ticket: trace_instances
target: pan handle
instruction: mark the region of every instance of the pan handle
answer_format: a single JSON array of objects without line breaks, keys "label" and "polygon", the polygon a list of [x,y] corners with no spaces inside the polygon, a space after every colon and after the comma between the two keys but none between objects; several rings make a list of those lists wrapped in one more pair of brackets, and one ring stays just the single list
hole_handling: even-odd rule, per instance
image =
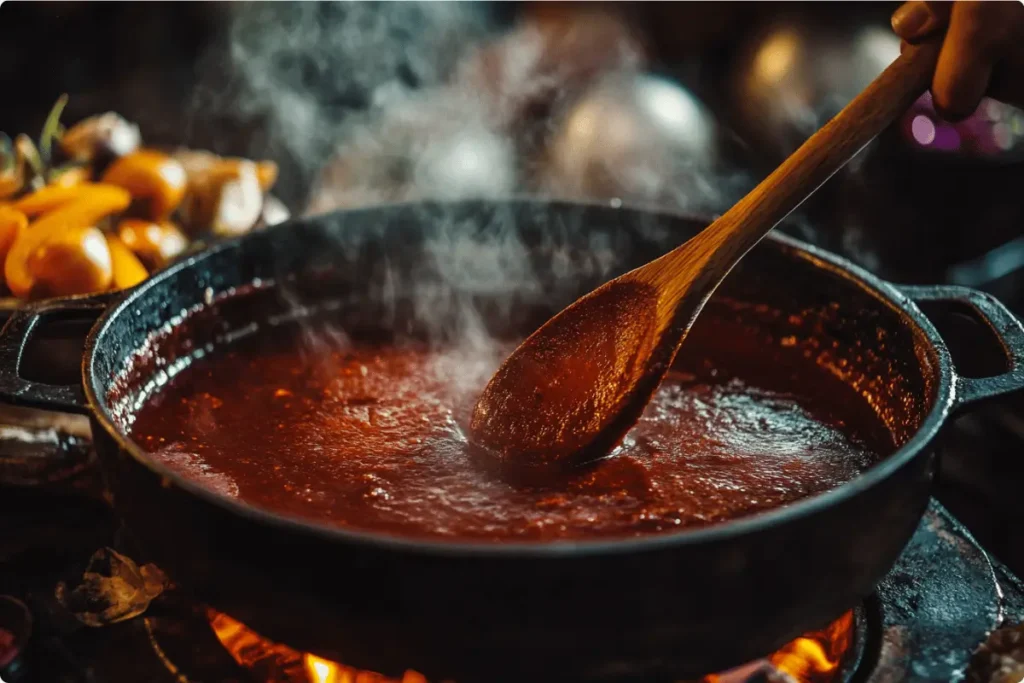
[{"label": "pan handle", "polygon": [[24,354],[38,325],[45,320],[56,318],[82,318],[84,313],[96,318],[123,292],[110,292],[96,295],[64,298],[21,306],[14,310],[0,331],[0,400],[16,405],[80,414],[90,413],[81,383],[63,386],[31,381],[22,377],[21,367]]},{"label": "pan handle", "polygon": [[901,290],[915,302],[929,301],[954,302],[968,306],[979,320],[984,322],[1003,348],[1008,367],[1005,372],[991,377],[973,378],[957,376],[955,399],[958,407],[980,400],[1001,395],[1024,388],[1024,326],[1007,307],[991,294],[966,287],[951,285],[901,286]]}]

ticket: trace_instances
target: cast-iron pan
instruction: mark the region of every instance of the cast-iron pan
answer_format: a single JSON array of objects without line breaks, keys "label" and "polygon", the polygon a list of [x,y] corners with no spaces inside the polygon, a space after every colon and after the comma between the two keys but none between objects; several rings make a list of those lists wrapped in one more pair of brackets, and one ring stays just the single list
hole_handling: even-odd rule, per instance
[{"label": "cast-iron pan", "polygon": [[[715,295],[743,303],[762,345],[791,336],[814,342],[886,419],[900,448],[851,483],[784,508],[712,527],[632,540],[488,545],[415,541],[326,527],[277,515],[216,495],[152,462],[125,432],[141,389],[183,354],[328,302],[337,302],[351,317],[441,335],[455,327],[467,301],[489,321],[492,331],[524,333],[602,281],[664,253],[702,228],[702,221],[637,209],[534,200],[386,205],[297,220],[226,243],[174,266],[121,295],[45,302],[20,310],[7,322],[0,340],[0,393],[12,402],[90,414],[95,443],[116,507],[145,553],[198,597],[272,639],[357,667],[396,675],[413,668],[432,680],[483,681],[526,680],[673,680],[718,671],[765,655],[803,632],[823,626],[870,594],[911,536],[927,504],[935,462],[932,440],[953,411],[971,402],[1024,386],[1024,328],[1006,309],[987,294],[956,287],[895,287],[840,259],[777,235],[753,249]],[[99,314],[86,343],[81,386],[45,386],[20,377],[19,361],[42,321]],[[914,302],[940,300],[974,316],[1006,351],[1007,369],[996,377],[958,377],[942,339]],[[223,299],[203,321],[179,326],[159,347],[164,366],[142,364],[128,380],[119,380],[130,357],[160,328],[234,288],[250,292]]]}]

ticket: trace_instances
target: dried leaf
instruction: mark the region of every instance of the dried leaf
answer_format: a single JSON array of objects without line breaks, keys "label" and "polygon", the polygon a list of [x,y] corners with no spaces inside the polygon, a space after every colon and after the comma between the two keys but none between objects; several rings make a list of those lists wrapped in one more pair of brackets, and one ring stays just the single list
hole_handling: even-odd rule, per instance
[{"label": "dried leaf", "polygon": [[60,581],[55,592],[57,600],[86,626],[99,627],[131,619],[145,612],[152,600],[162,593],[167,583],[166,577],[155,565],[147,564],[140,569],[131,559],[109,548],[103,548],[92,556],[79,584],[72,587]]}]

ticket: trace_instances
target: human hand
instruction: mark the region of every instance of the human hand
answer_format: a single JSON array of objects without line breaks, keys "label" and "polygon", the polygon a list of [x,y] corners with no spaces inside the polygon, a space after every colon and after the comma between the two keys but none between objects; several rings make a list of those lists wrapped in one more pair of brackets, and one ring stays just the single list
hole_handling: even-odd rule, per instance
[{"label": "human hand", "polygon": [[955,2],[912,0],[902,5],[892,16],[892,28],[907,43],[918,43],[938,32],[946,31],[931,88],[934,103],[939,114],[951,122],[968,117],[975,109],[983,97],[988,96],[1006,103],[1024,107],[1024,3],[1020,0],[999,1],[995,0],[977,1],[959,0]]}]

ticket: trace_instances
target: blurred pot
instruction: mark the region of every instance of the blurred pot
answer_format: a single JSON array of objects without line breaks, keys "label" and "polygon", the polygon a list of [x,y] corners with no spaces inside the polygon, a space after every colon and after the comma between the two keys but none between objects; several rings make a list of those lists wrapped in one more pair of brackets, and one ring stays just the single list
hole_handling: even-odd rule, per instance
[{"label": "blurred pot", "polygon": [[778,160],[787,156],[867,85],[899,54],[899,40],[888,26],[872,18],[845,17],[841,25],[812,16],[790,16],[775,21],[758,31],[740,51],[731,73],[730,98],[736,117],[735,125],[745,137],[770,150]]},{"label": "blurred pot", "polygon": [[682,208],[707,209],[719,203],[722,198],[721,178],[715,178],[715,165],[719,161],[718,128],[709,111],[691,92],[677,83],[647,74],[614,74],[597,83],[562,117],[550,141],[542,174],[543,189],[560,196],[601,198],[616,197],[637,201],[664,203]]},{"label": "blurred pot", "polygon": [[507,196],[515,190],[517,179],[516,154],[511,140],[495,131],[486,122],[486,114],[480,101],[453,90],[437,90],[410,94],[392,93],[382,105],[370,111],[365,122],[352,126],[331,160],[320,174],[307,208],[309,214],[381,202],[422,198],[453,199]]}]

